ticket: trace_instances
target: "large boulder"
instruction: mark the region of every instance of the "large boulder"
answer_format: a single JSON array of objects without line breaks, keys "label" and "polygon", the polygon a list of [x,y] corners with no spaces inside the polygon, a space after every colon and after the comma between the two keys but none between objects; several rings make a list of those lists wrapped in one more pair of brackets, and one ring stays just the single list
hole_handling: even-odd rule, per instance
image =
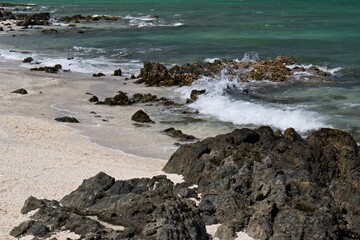
[{"label": "large boulder", "polygon": [[331,129],[322,129],[311,134],[308,138],[304,139],[292,129],[288,129],[282,134],[275,134],[270,127],[262,127],[254,130],[246,129],[236,130],[231,133],[209,138],[197,143],[182,146],[173,154],[164,168],[165,172],[182,174],[188,183],[198,185],[198,191],[202,196],[199,208],[204,221],[208,224],[220,223],[237,232],[245,228],[250,236],[260,239],[360,239],[360,159],[358,146],[350,135],[339,130]]},{"label": "large boulder", "polygon": [[147,113],[142,110],[137,110],[139,111],[135,112],[131,118],[131,120],[132,120],[136,122],[145,123],[154,123],[154,121],[150,119],[149,115]]}]

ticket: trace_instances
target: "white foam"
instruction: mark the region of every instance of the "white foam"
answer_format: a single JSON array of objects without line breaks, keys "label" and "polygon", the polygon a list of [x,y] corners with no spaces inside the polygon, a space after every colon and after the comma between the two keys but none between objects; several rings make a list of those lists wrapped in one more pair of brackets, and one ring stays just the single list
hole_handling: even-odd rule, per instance
[{"label": "white foam", "polygon": [[142,28],[147,27],[177,27],[185,25],[183,24],[185,23],[179,22],[169,23],[162,19],[157,17],[153,17],[148,15],[146,16],[135,17],[130,15],[127,15],[122,19],[128,21],[129,26],[132,27]]},{"label": "white foam", "polygon": [[[294,64],[292,65],[287,65],[288,68],[292,69],[296,67],[302,67],[306,69],[307,70],[312,67],[316,67],[322,71],[324,71],[330,73],[332,75],[336,74],[339,71],[343,69],[343,68],[340,67],[332,68],[325,66],[321,66],[310,64]],[[315,74],[309,73],[309,75],[313,75]]]},{"label": "white foam", "polygon": [[224,73],[218,79],[204,78],[197,80],[191,87],[183,87],[178,90],[184,99],[188,98],[193,89],[206,89],[206,93],[199,96],[198,100],[188,106],[195,109],[196,109],[202,114],[211,116],[225,122],[231,122],[238,125],[255,125],[259,126],[264,125],[268,125],[278,129],[284,130],[290,127],[294,128],[301,133],[305,133],[308,131],[326,127],[325,118],[318,114],[318,113],[306,110],[304,106],[298,106],[294,107],[253,102],[236,99],[233,99],[225,92],[229,90],[241,90],[246,88],[246,84],[228,80]]}]

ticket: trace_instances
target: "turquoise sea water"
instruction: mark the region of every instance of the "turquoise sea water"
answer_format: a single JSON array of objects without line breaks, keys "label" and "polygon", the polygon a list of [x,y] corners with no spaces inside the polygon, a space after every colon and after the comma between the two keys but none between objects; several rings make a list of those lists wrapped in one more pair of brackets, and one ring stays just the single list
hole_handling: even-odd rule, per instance
[{"label": "turquoise sea water", "polygon": [[[31,51],[34,57],[46,63],[61,63],[73,71],[88,72],[112,72],[118,65],[128,74],[137,73],[144,60],[158,61],[167,65],[180,64],[216,58],[241,59],[245,56],[254,57],[272,57],[282,54],[294,57],[299,64],[319,66],[334,72],[333,81],[321,83],[299,82],[282,85],[269,84],[265,87],[239,85],[238,88],[251,88],[261,96],[255,99],[245,97],[235,91],[224,93],[228,80],[221,78],[202,81],[199,87],[214,89],[192,106],[201,112],[223,121],[228,121],[242,126],[261,125],[269,124],[277,128],[295,127],[305,133],[309,130],[327,126],[335,127],[351,132],[359,140],[360,134],[360,1],[352,0],[323,0],[315,1],[269,0],[265,1],[239,0],[216,1],[212,0],[187,0],[147,1],[132,0],[108,1],[38,1],[27,1],[39,5],[27,9],[27,12],[50,11],[53,17],[78,14],[87,15],[112,15],[124,17],[120,21],[77,24],[86,32],[82,35],[75,34],[74,29],[64,26],[59,26],[59,33],[55,35],[46,35],[35,29],[21,33],[22,36],[15,37],[0,35],[1,56],[6,58],[21,59],[23,55],[5,51],[11,49]],[[184,96],[192,89],[180,89]],[[13,3],[25,3],[22,1],[6,1]],[[69,57],[76,57],[73,61],[65,60]]]}]

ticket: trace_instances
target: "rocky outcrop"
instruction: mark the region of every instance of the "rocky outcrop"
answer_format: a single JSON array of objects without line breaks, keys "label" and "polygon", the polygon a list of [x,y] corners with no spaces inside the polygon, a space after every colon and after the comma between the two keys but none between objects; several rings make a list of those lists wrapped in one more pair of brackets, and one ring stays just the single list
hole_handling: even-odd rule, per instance
[{"label": "rocky outcrop", "polygon": [[139,111],[135,112],[131,118],[131,120],[136,121],[134,122],[147,123],[156,123],[152,120],[151,120],[148,114],[142,110],[137,110]]},{"label": "rocky outcrop", "polygon": [[[85,239],[186,239],[194,239],[204,240],[209,239],[204,224],[194,203],[176,195],[183,187],[179,186],[175,187],[173,183],[164,176],[149,178],[119,181],[101,172],[94,177],[84,180],[79,188],[63,198],[60,202],[53,200],[42,200],[30,197],[25,203],[21,213],[26,213],[38,209],[31,219],[14,228],[11,232],[11,236],[18,237],[30,234],[34,236],[43,238],[48,237],[54,232],[70,230]],[[93,217],[115,226],[106,228]],[[118,226],[123,226],[125,230],[115,230]]]},{"label": "rocky outcrop", "polygon": [[41,25],[49,25],[50,13],[46,12],[40,12],[42,13],[37,13],[30,15],[24,14],[20,14],[16,15],[16,19],[18,20],[22,20],[17,23],[18,26],[23,26],[28,27],[26,26]]},{"label": "rocky outcrop", "polygon": [[[85,239],[209,239],[205,229],[205,225],[221,223],[215,235],[221,239],[233,239],[237,232],[245,229],[248,235],[256,239],[282,240],[293,239],[360,239],[360,159],[359,148],[351,135],[336,129],[322,129],[314,132],[304,139],[292,127],[282,133],[267,127],[261,127],[253,130],[245,128],[190,144],[183,145],[173,154],[163,170],[184,175],[185,182],[175,185],[164,176],[118,181],[102,172],[91,178],[84,180],[81,186],[58,202],[30,197],[21,210],[23,214],[37,210],[34,215],[11,231],[12,236],[19,238],[30,234],[39,238],[50,237],[54,232],[70,230]],[[105,228],[99,220],[113,225]],[[116,230],[121,225],[123,230]],[[193,199],[199,200],[196,205]]]},{"label": "rocky outcrop", "polygon": [[288,66],[296,64],[295,60],[290,57],[281,55],[273,59],[252,61],[217,60],[211,63],[202,63],[202,62],[177,66],[168,69],[163,65],[159,63],[149,62],[144,62],[144,65],[140,72],[138,83],[144,83],[150,86],[183,86],[190,85],[193,81],[198,79],[203,76],[209,77],[213,77],[220,74],[224,70],[226,70],[229,77],[238,81],[250,81],[255,80],[259,81],[266,80],[277,82],[287,81],[293,77],[295,73],[308,71],[318,77],[330,76],[331,74],[323,71],[319,69],[291,68]]},{"label": "rocky outcrop", "polygon": [[66,117],[62,117],[56,118],[54,119],[59,122],[72,123],[79,123],[79,122],[76,118],[72,117],[64,116]]},{"label": "rocky outcrop", "polygon": [[202,197],[198,207],[206,224],[222,223],[226,231],[233,228],[235,232],[245,229],[250,236],[259,239],[360,239],[360,162],[359,149],[356,143],[350,135],[339,130],[331,129],[320,129],[304,139],[292,129],[288,129],[282,134],[278,132],[274,133],[270,127],[263,127],[254,130],[246,129],[236,130],[231,133],[209,138],[197,143],[182,146],[173,154],[164,169],[166,172],[182,174],[188,184],[198,184],[198,191]]}]

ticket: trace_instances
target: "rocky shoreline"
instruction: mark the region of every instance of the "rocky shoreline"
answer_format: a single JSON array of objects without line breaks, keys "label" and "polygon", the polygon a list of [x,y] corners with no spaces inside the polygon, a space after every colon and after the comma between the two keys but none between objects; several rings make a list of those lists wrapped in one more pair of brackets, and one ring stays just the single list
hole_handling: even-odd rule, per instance
[{"label": "rocky shoreline", "polygon": [[[334,129],[320,129],[304,139],[291,128],[282,133],[266,126],[254,130],[241,129],[180,147],[172,156],[164,168],[164,172],[182,174],[185,181],[175,185],[163,175],[149,178],[118,181],[102,172],[91,178],[84,180],[80,187],[59,201],[30,198],[25,202],[22,213],[37,210],[30,219],[11,230],[11,235],[15,237],[30,235],[40,238],[48,237],[58,231],[70,230],[85,239],[211,239],[206,232],[205,225],[220,224],[215,236],[221,239],[234,239],[237,232],[245,229],[248,235],[257,239],[359,239],[360,208],[358,203],[360,198],[360,160],[359,149],[350,134]],[[90,216],[112,225],[125,227],[122,231],[106,228]]]}]

